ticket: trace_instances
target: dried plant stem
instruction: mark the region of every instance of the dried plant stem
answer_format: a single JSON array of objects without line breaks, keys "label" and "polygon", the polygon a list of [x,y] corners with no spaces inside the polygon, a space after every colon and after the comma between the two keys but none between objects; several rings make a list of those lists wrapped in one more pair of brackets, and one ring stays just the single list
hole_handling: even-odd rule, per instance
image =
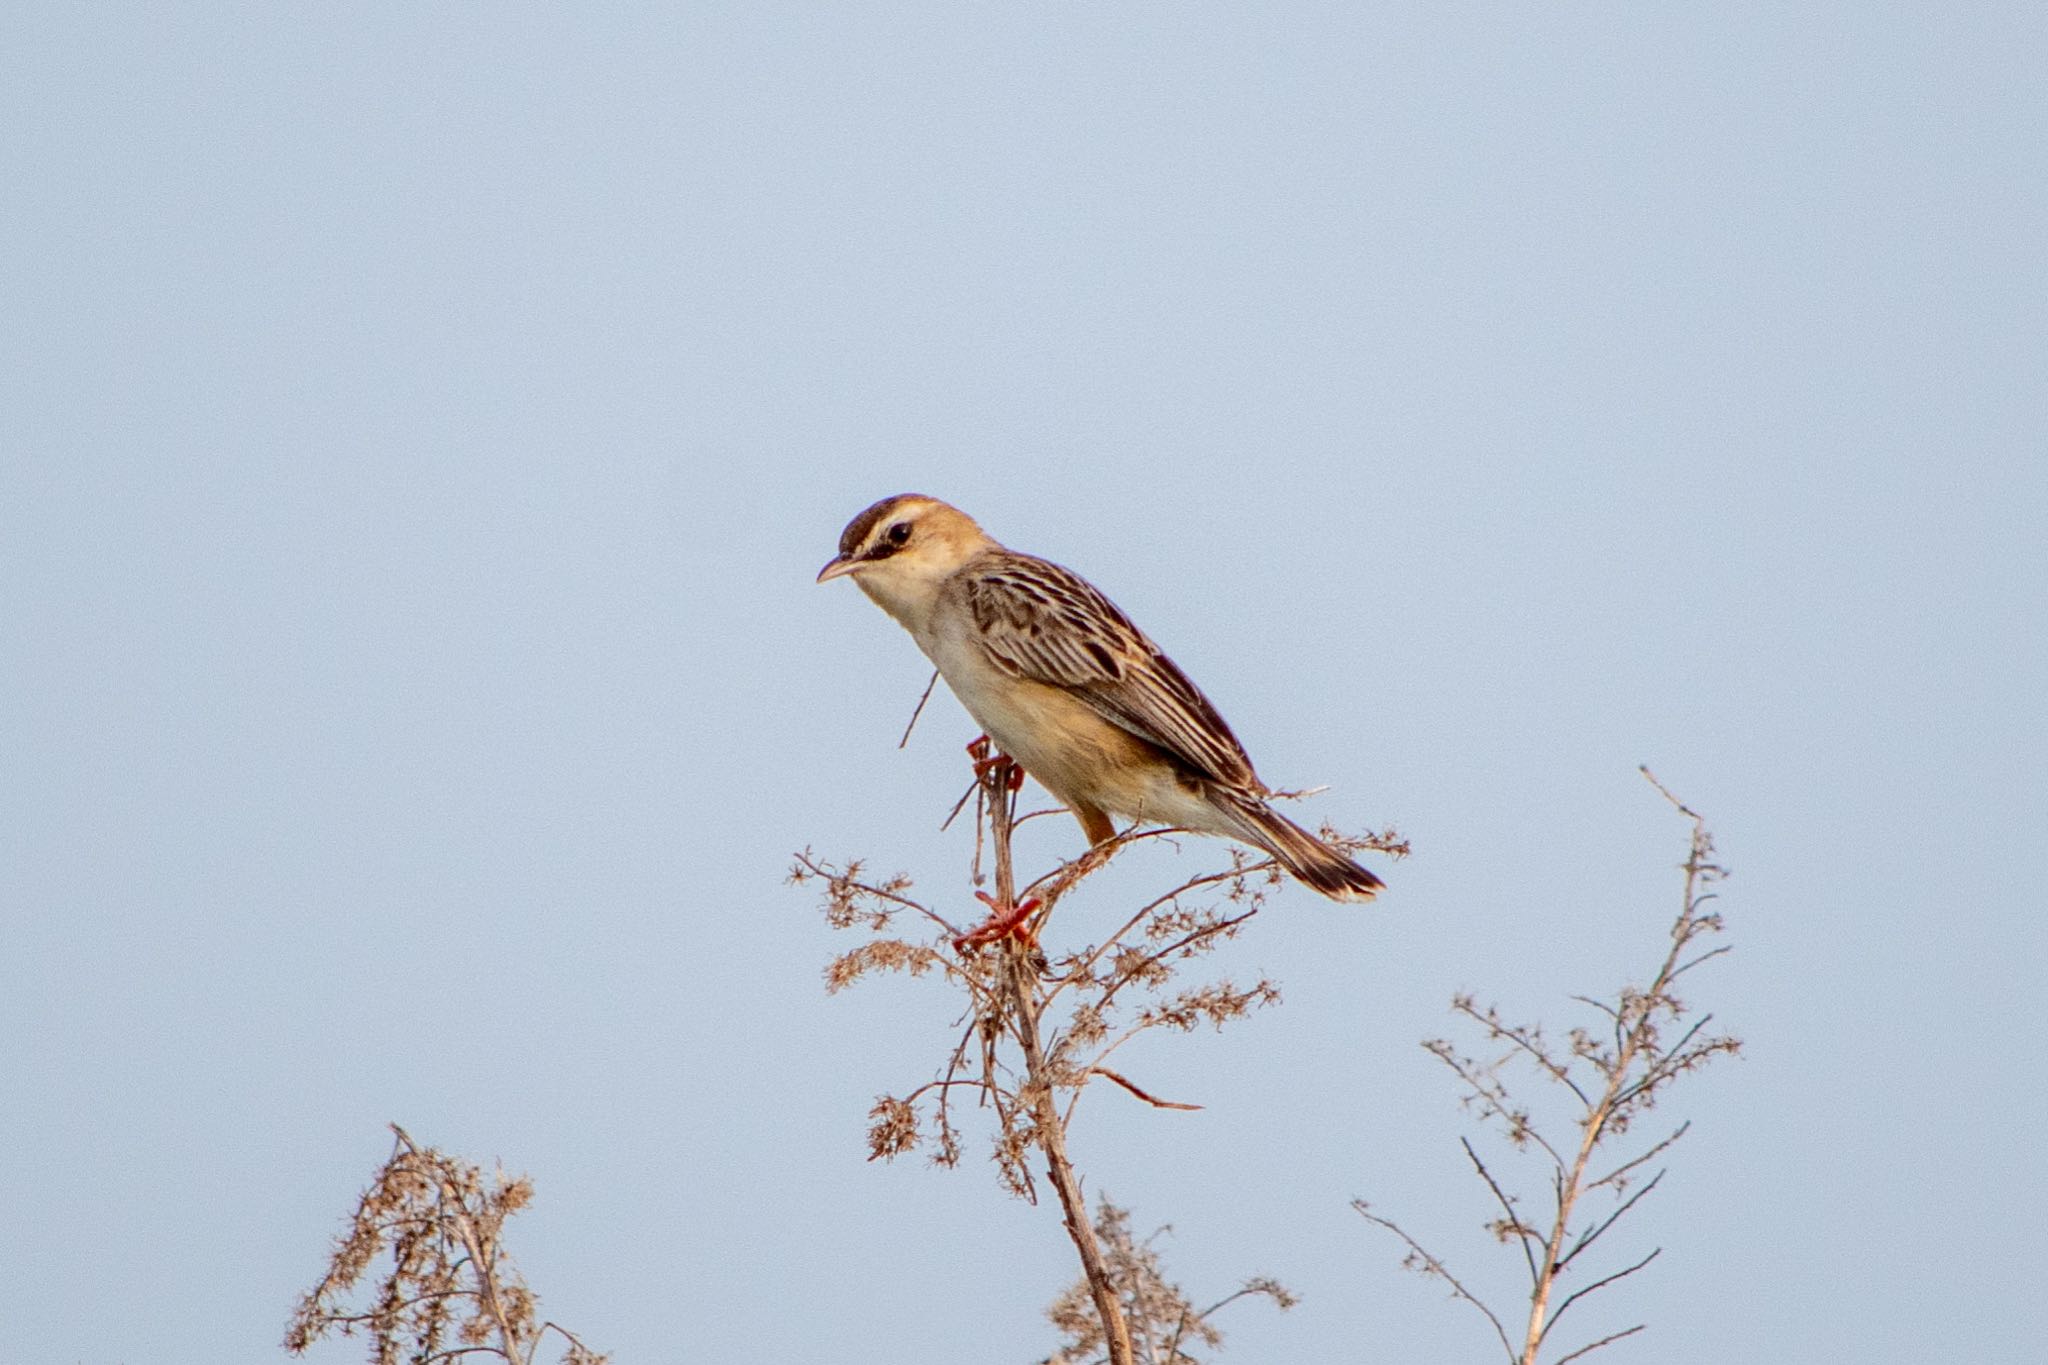
[{"label": "dried plant stem", "polygon": [[[1199,872],[1141,906],[1100,942],[1041,944],[1062,898],[1124,848],[1141,841],[1174,838],[1175,830],[1128,830],[1033,880],[1017,871],[1012,849],[1018,827],[1045,812],[1017,813],[1023,771],[990,749],[986,736],[969,747],[976,774],[953,814],[975,803],[971,892],[991,912],[986,922],[963,930],[911,896],[908,875],[874,878],[858,859],[836,864],[799,852],[790,871],[792,883],[822,883],[824,915],[831,928],[865,931],[868,940],[834,958],[824,970],[828,993],[880,971],[938,979],[964,996],[963,1029],[949,1041],[935,1076],[902,1096],[881,1094],[869,1112],[869,1158],[889,1161],[925,1144],[935,1165],[956,1167],[963,1148],[954,1110],[959,1087],[978,1094],[995,1127],[992,1156],[1000,1185],[1017,1197],[1037,1202],[1041,1155],[1083,1272],[1048,1310],[1063,1336],[1059,1365],[1165,1365],[1192,1360],[1176,1344],[1186,1337],[1214,1346],[1221,1336],[1161,1274],[1150,1248],[1130,1240],[1125,1214],[1104,1199],[1094,1218],[1067,1146],[1079,1097],[1096,1077],[1155,1110],[1186,1110],[1198,1107],[1162,1098],[1106,1063],[1126,1044],[1156,1029],[1189,1034],[1204,1024],[1219,1028],[1279,1002],[1279,989],[1265,977],[1241,988],[1226,977],[1189,985],[1179,975],[1245,927],[1281,880],[1277,866],[1232,851],[1225,870]],[[1347,851],[1370,847],[1400,857],[1407,847],[1394,833],[1349,837],[1326,829],[1323,836]],[[897,917],[920,917],[944,937],[924,944],[891,933]],[[1254,1280],[1246,1288],[1286,1307],[1293,1297],[1274,1281]]]},{"label": "dried plant stem", "polygon": [[1563,1246],[1574,1207],[1584,1186],[1586,1169],[1607,1114],[1611,1112],[1615,1092],[1625,1073],[1617,1070],[1602,1101],[1584,1123],[1581,1143],[1568,1176],[1558,1184],[1553,1224],[1544,1246],[1543,1260],[1533,1285],[1524,1344],[1519,1357],[1519,1365],[1535,1365],[1539,1350],[1550,1326],[1549,1302],[1562,1262]]},{"label": "dried plant stem", "polygon": [[[1066,1150],[1064,1127],[1057,1115],[1050,1086],[1030,1078],[1034,1099],[1034,1128],[1039,1145],[1047,1160],[1049,1179],[1061,1203],[1066,1229],[1075,1246],[1097,1310],[1101,1317],[1111,1365],[1132,1365],[1133,1359],[1129,1333],[1117,1294],[1088,1216],[1083,1193]],[[1027,1077],[1035,1078],[1044,1066],[1035,1021],[1028,1025],[1020,1018],[1019,1034],[1027,1064]]]},{"label": "dried plant stem", "polygon": [[[605,1359],[560,1324],[537,1319],[537,1300],[520,1276],[504,1245],[504,1223],[531,1200],[531,1184],[499,1172],[493,1181],[471,1164],[419,1144],[394,1123],[395,1147],[361,1199],[320,1283],[302,1299],[287,1330],[286,1348],[297,1355],[325,1336],[364,1332],[372,1338],[371,1361],[438,1365],[471,1356],[497,1357],[505,1365],[534,1365],[541,1345],[551,1332],[563,1339],[562,1365],[604,1365]],[[362,1281],[387,1256],[390,1268],[373,1288],[363,1288]]]},{"label": "dried plant stem", "polygon": [[[1117,1290],[1090,1219],[1079,1180],[1066,1149],[1065,1126],[1055,1100],[1054,1080],[1047,1067],[1039,1020],[1036,975],[1031,948],[1014,936],[1002,943],[1004,984],[1012,1030],[1025,1060],[1024,1095],[1028,1095],[1032,1116],[1032,1139],[1046,1158],[1048,1178],[1060,1202],[1066,1229],[1075,1246],[1091,1296],[1101,1322],[1110,1365],[1135,1365],[1130,1337]],[[1017,903],[1011,850],[1015,808],[1007,764],[991,766],[982,776],[983,794],[988,809],[998,905],[1007,908]]]},{"label": "dried plant stem", "polygon": [[[1698,832],[1685,865],[1684,908],[1671,948],[1648,989],[1637,996],[1623,995],[1615,1029],[1616,1047],[1600,1096],[1586,1109],[1577,1150],[1568,1172],[1561,1172],[1556,1191],[1553,1220],[1531,1292],[1530,1311],[1519,1365],[1535,1365],[1540,1348],[1556,1319],[1548,1307],[1559,1274],[1571,1258],[1565,1246],[1577,1200],[1588,1188],[1588,1166],[1609,1122],[1633,1091],[1645,1084],[1636,1073],[1641,1056],[1650,1053],[1649,1074],[1654,1078],[1661,1064],[1654,1056],[1658,1041],[1653,1022],[1658,1003],[1668,999],[1674,978],[1685,969],[1680,960],[1690,938],[1684,929],[1699,902],[1701,876],[1708,868]],[[1658,785],[1658,791],[1698,824],[1699,818]],[[1683,1052],[1686,1038],[1672,1051]],[[1631,1274],[1648,1259],[1621,1274]],[[1581,1293],[1608,1283],[1605,1279]],[[1657,780],[1644,769],[1653,785]]]},{"label": "dried plant stem", "polygon": [[[1696,1012],[1674,992],[1679,978],[1728,949],[1700,949],[1694,940],[1722,931],[1721,916],[1708,910],[1713,885],[1724,876],[1703,821],[1644,770],[1643,774],[1666,800],[1693,823],[1680,909],[1670,928],[1668,948],[1647,987],[1626,986],[1606,1000],[1574,996],[1605,1018],[1596,1028],[1573,1027],[1563,1045],[1547,1039],[1541,1026],[1515,1023],[1461,993],[1451,1008],[1506,1050],[1492,1060],[1467,1054],[1442,1038],[1423,1045],[1457,1075],[1466,1092],[1464,1101],[1504,1135],[1510,1147],[1546,1168],[1548,1217],[1525,1220],[1514,1197],[1468,1139],[1460,1143],[1501,1213],[1485,1225],[1498,1241],[1518,1247],[1528,1276],[1527,1317],[1519,1345],[1512,1340],[1504,1321],[1399,1226],[1356,1204],[1359,1213],[1398,1236],[1410,1250],[1403,1264],[1443,1280],[1489,1319],[1512,1365],[1537,1365],[1561,1321],[1578,1302],[1637,1274],[1660,1256],[1656,1249],[1620,1268],[1568,1287],[1563,1278],[1615,1226],[1662,1183],[1663,1170],[1648,1170],[1689,1130],[1686,1122],[1632,1154],[1616,1152],[1664,1090],[1682,1076],[1740,1048],[1739,1039],[1707,1031],[1714,1015]],[[1571,1096],[1576,1140],[1550,1139],[1509,1078],[1509,1064],[1527,1068]],[[1643,1330],[1639,1325],[1606,1335],[1550,1362],[1562,1365]],[[1591,1197],[1604,1188],[1614,1203],[1602,1212],[1585,1214]]]},{"label": "dried plant stem", "polygon": [[[500,1351],[511,1365],[530,1365],[539,1342],[527,1344],[502,1300],[497,1245],[478,1225],[462,1198],[460,1190],[442,1174],[437,1173],[444,1197],[455,1211],[455,1231],[477,1273],[478,1297],[499,1335]],[[393,1129],[401,1143],[417,1156],[420,1150],[403,1129],[394,1124]]]}]

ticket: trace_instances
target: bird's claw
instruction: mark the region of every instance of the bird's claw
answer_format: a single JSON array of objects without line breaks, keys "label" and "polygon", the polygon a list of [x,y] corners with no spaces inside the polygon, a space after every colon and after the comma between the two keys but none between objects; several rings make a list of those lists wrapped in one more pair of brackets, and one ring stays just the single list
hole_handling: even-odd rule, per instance
[{"label": "bird's claw", "polygon": [[990,909],[991,915],[987,921],[953,940],[953,948],[958,952],[1015,937],[1029,947],[1036,944],[1036,931],[1029,921],[1042,904],[1038,898],[1027,898],[1013,907],[1007,907],[987,893],[978,891],[974,894]]},{"label": "bird's claw", "polygon": [[976,780],[986,780],[990,772],[1001,772],[1005,788],[1011,791],[1021,790],[1025,772],[1009,756],[993,748],[989,736],[983,733],[965,747],[972,760]]}]

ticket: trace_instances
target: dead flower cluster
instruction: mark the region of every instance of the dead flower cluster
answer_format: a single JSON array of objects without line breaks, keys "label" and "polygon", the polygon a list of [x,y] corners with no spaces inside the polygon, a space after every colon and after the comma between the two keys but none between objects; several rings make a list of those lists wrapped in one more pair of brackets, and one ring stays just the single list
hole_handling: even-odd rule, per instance
[{"label": "dead flower cluster", "polygon": [[[475,1166],[418,1144],[394,1124],[394,1150],[366,1188],[320,1282],[301,1300],[291,1320],[284,1345],[295,1355],[329,1334],[369,1336],[373,1365],[432,1365],[469,1356],[496,1356],[509,1365],[532,1365],[543,1341],[550,1332],[562,1339],[561,1365],[603,1365],[606,1360],[558,1324],[538,1320],[537,1302],[502,1247],[504,1224],[532,1200],[531,1183],[499,1171],[488,1178]],[[389,1265],[372,1288],[358,1289],[382,1256]]]}]

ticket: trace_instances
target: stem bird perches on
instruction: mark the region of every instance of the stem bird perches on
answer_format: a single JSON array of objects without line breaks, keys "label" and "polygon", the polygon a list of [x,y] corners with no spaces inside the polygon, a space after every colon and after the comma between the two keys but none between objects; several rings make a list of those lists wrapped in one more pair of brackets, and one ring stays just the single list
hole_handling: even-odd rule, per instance
[{"label": "stem bird perches on", "polygon": [[[1725,876],[1701,816],[1684,806],[1644,768],[1644,777],[1693,825],[1679,912],[1670,932],[1670,945],[1646,987],[1625,987],[1610,1000],[1574,997],[1605,1017],[1601,1029],[1573,1028],[1563,1048],[1546,1038],[1540,1027],[1508,1023],[1492,1006],[1481,1010],[1467,994],[1455,997],[1451,1007],[1503,1050],[1491,1060],[1472,1057],[1442,1038],[1423,1044],[1463,1083],[1465,1104],[1502,1132],[1512,1150],[1535,1155],[1550,1191],[1548,1210],[1533,1223],[1469,1141],[1460,1139],[1466,1154],[1502,1215],[1486,1225],[1496,1239],[1518,1246],[1528,1279],[1527,1310],[1517,1342],[1506,1320],[1395,1222],[1354,1201],[1358,1213],[1399,1237],[1408,1247],[1405,1265],[1448,1282],[1454,1297],[1470,1303],[1488,1319],[1509,1362],[1537,1365],[1559,1321],[1575,1306],[1643,1269],[1661,1253],[1661,1247],[1558,1297],[1565,1274],[1663,1181],[1663,1168],[1638,1184],[1643,1169],[1670,1149],[1690,1128],[1685,1122],[1635,1154],[1602,1160],[1678,1078],[1740,1048],[1738,1039],[1708,1031],[1713,1015],[1698,1014],[1674,992],[1678,978],[1729,949],[1696,947],[1701,938],[1722,931],[1721,917],[1707,908],[1716,895],[1709,889]],[[1518,1060],[1571,1099],[1573,1133],[1556,1141],[1513,1092],[1505,1073]],[[1560,1365],[1645,1329],[1639,1324],[1610,1333],[1553,1360]],[[1602,1215],[1584,1216],[1584,1200],[1603,1190],[1615,1201]]]},{"label": "stem bird perches on", "polygon": [[[1111,1365],[1133,1363],[1132,1331],[1120,1306],[1130,1295],[1087,1212],[1083,1183],[1068,1148],[1069,1133],[1081,1095],[1096,1077],[1153,1109],[1176,1110],[1196,1107],[1157,1096],[1129,1076],[1129,1063],[1107,1066],[1109,1057],[1153,1029],[1191,1032],[1202,1024],[1218,1027],[1278,1001],[1278,987],[1264,978],[1242,988],[1225,979],[1185,985],[1181,974],[1252,920],[1282,875],[1275,865],[1232,850],[1228,868],[1196,874],[1141,906],[1101,941],[1055,949],[1050,942],[1053,913],[1061,901],[1127,847],[1176,834],[1173,830],[1130,831],[1022,885],[1013,857],[1013,831],[1041,812],[1019,815],[1017,770],[1007,761],[977,755],[975,784],[967,794],[977,805],[976,867],[988,858],[993,895],[976,892],[992,911],[989,923],[967,930],[912,895],[908,877],[874,878],[858,860],[832,865],[806,851],[796,857],[792,881],[822,883],[826,919],[834,928],[867,930],[869,939],[833,960],[826,970],[827,991],[837,991],[876,971],[940,978],[963,995],[962,1024],[934,1078],[900,1095],[881,1095],[870,1112],[870,1158],[892,1158],[925,1145],[935,1163],[953,1167],[960,1159],[959,1097],[971,1095],[993,1120],[993,1155],[1000,1181],[1016,1195],[1035,1201],[1039,1178],[1052,1185]],[[1349,852],[1369,847],[1400,856],[1407,848],[1391,833],[1353,839],[1326,829],[1323,836]],[[898,917],[907,915],[933,934],[924,942],[890,933]]]},{"label": "stem bird perches on", "polygon": [[[1059,1200],[1067,1233],[1076,1249],[1102,1328],[1111,1365],[1131,1365],[1132,1357],[1128,1327],[1066,1146],[1066,1123],[1058,1108],[1041,1031],[1037,973],[1024,937],[1014,935],[1000,940],[1000,981],[1011,1030],[1024,1059],[1024,1084],[1018,1095],[1029,1104],[1031,1137],[1045,1158],[1047,1175]],[[1012,857],[1016,791],[1007,762],[984,769],[980,778],[993,852],[998,914],[1018,906]]]}]

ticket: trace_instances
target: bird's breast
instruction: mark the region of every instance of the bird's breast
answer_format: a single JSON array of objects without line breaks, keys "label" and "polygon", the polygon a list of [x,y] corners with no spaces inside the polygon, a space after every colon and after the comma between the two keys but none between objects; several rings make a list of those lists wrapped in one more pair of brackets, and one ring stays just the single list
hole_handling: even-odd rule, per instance
[{"label": "bird's breast", "polygon": [[919,641],[961,703],[1001,751],[1009,755],[1057,799],[1069,805],[1082,803],[1118,814],[1176,824],[1188,824],[1200,803],[1159,749],[1110,721],[1073,690],[1017,677],[999,668],[972,636],[939,629]]}]

